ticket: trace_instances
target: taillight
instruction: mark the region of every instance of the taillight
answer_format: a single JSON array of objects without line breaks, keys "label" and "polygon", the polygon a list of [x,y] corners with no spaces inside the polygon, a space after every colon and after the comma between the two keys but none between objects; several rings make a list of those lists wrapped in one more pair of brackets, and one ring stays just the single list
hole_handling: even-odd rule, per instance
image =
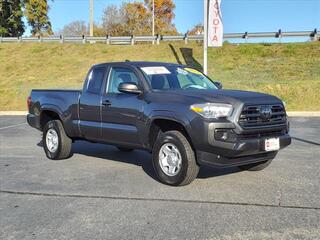
[{"label": "taillight", "polygon": [[29,111],[31,104],[31,98],[30,95],[27,99],[27,107]]}]

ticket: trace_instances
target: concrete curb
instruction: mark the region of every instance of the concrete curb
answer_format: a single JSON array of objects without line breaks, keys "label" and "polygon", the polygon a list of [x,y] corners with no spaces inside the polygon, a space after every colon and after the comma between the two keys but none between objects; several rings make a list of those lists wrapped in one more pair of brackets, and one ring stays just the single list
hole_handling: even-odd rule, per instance
[{"label": "concrete curb", "polygon": [[0,116],[22,116],[27,115],[28,112],[26,111],[0,111]]},{"label": "concrete curb", "polygon": [[[287,116],[294,117],[320,117],[320,112],[310,111],[290,111],[286,113],[289,115]],[[0,111],[0,116],[22,116],[27,115],[28,112],[26,111]]]},{"label": "concrete curb", "polygon": [[320,112],[306,111],[290,111],[286,113],[288,114],[287,115],[291,117],[320,117]]}]

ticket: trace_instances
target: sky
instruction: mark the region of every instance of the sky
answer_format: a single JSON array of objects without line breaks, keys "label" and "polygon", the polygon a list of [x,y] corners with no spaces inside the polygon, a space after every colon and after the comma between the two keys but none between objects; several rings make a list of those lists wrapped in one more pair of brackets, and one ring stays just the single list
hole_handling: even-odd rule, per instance
[{"label": "sky", "polygon": [[[224,29],[224,33],[253,32],[259,32],[278,31],[279,28],[283,31],[293,31],[312,30],[317,27],[320,32],[320,0],[222,0],[222,14]],[[55,0],[49,4],[51,8],[49,14],[54,32],[62,29],[64,25],[76,20],[83,20],[87,22],[89,18],[89,0]],[[195,25],[199,23],[203,23],[203,4],[204,0],[173,0],[176,5],[175,16],[174,22],[179,32],[185,33]],[[101,23],[101,19],[104,8],[110,4],[120,5],[123,2],[144,1],[142,0],[94,0],[94,18],[97,23]]]}]

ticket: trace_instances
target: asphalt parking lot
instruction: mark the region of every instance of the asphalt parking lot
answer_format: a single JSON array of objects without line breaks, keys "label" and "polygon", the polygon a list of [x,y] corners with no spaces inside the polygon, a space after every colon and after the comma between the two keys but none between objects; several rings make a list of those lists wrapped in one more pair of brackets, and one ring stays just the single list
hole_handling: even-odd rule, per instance
[{"label": "asphalt parking lot", "polygon": [[0,116],[0,239],[188,239],[320,239],[320,118],[291,118],[291,134],[294,138],[291,146],[280,152],[272,164],[266,169],[260,172],[241,172],[236,168],[224,169],[202,168],[197,179],[190,185],[183,187],[171,187],[163,185],[156,180],[152,167],[150,154],[142,151],[135,151],[131,153],[124,153],[111,146],[82,142],[76,142],[73,146],[74,155],[70,159],[59,161],[48,160],[45,156],[41,144],[41,133],[25,124],[25,118],[21,116]]}]

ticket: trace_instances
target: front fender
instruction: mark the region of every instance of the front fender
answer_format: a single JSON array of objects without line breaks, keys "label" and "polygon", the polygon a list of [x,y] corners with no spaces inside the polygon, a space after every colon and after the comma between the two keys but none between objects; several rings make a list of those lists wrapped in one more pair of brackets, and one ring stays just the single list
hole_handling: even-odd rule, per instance
[{"label": "front fender", "polygon": [[[151,128],[152,123],[156,120],[160,119],[165,120],[169,120],[174,121],[182,125],[185,129],[188,135],[191,136],[191,128],[189,118],[188,120],[187,115],[179,113],[174,111],[166,110],[162,110],[156,111],[156,110],[149,113],[148,119],[146,122],[146,128],[144,139],[149,140],[149,136]],[[145,144],[147,145],[150,143],[146,142]]]}]

